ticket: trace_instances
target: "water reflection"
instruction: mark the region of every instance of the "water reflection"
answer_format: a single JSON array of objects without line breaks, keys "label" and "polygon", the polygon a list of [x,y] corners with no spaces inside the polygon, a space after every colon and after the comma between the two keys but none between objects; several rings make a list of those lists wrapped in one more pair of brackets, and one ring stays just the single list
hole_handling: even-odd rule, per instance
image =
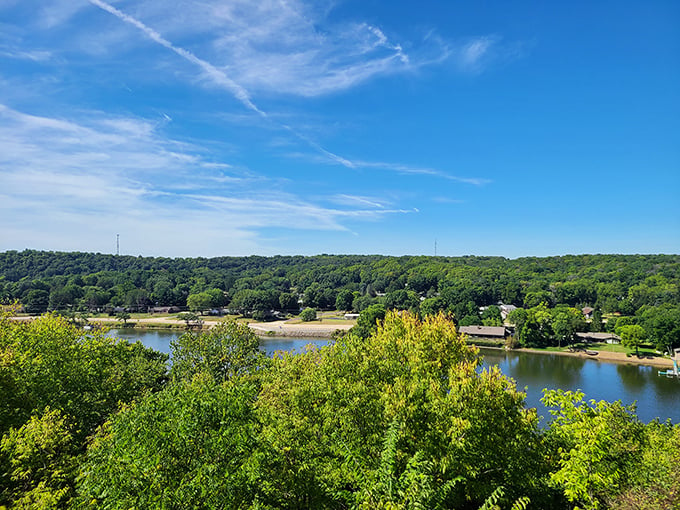
[{"label": "water reflection", "polygon": [[327,344],[330,340],[324,339],[296,338],[287,337],[269,337],[260,339],[260,348],[266,352],[270,356],[274,354],[278,351],[301,352],[309,348],[320,347]]},{"label": "water reflection", "polygon": [[146,346],[163,353],[170,354],[170,343],[180,337],[184,331],[172,330],[137,330],[134,328],[127,328],[125,329],[113,329],[108,332],[109,336],[126,340],[130,342],[140,341]]},{"label": "water reflection", "polygon": [[[675,406],[676,410],[680,410],[680,402],[678,402],[678,397],[680,394],[680,378],[670,378],[663,376],[658,376],[658,368],[650,369],[654,375],[650,377],[655,391],[653,393],[660,405],[667,406],[665,407]],[[680,419],[676,418],[673,418],[674,423],[679,423]]]},{"label": "water reflection", "polygon": [[657,376],[658,369],[653,367],[612,363],[595,360],[549,354],[537,354],[481,348],[480,352],[484,358],[484,365],[498,365],[503,373],[515,380],[519,388],[526,388],[527,396],[527,405],[538,408],[540,414],[547,416],[547,411],[540,402],[543,388],[553,389],[578,390],[585,392],[586,399],[614,401],[620,399],[625,406],[636,402],[638,416],[644,421],[649,421],[658,417],[664,422],[668,417],[675,423],[680,423],[680,379],[671,379]]},{"label": "water reflection", "polygon": [[529,357],[518,355],[514,352],[515,362],[510,365],[511,372],[515,378],[527,381],[527,384],[545,384],[545,381],[550,381],[555,385],[562,388],[575,388],[579,386],[581,381],[581,371],[583,367],[584,360],[576,358],[559,358],[558,360],[556,355],[547,355],[535,357]]},{"label": "water reflection", "polygon": [[485,349],[482,353],[484,360],[484,365],[498,365],[505,374],[525,384],[545,386],[547,382],[551,386],[572,389],[577,388],[581,382],[583,366],[586,360],[579,358],[567,357],[550,354],[529,356],[525,353],[509,351]]},{"label": "water reflection", "polygon": [[[127,340],[131,342],[140,341],[146,346],[158,351],[170,354],[170,343],[180,337],[185,332],[180,330],[136,330],[132,328],[108,331],[110,336]],[[325,339],[303,338],[298,338],[288,337],[284,338],[274,337],[268,337],[266,338],[260,338],[260,348],[266,353],[271,356],[278,351],[293,351],[300,352],[305,349],[307,345],[321,346],[327,344],[329,340]]]},{"label": "water reflection", "polygon": [[633,394],[637,394],[643,390],[647,383],[648,375],[642,370],[637,367],[629,365],[617,364],[616,369],[619,377],[623,385],[627,391]]}]

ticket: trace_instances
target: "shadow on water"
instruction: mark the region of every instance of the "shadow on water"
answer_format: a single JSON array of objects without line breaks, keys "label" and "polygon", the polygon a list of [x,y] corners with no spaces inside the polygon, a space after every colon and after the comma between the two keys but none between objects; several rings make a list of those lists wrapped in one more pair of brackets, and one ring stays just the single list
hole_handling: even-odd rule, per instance
[{"label": "shadow on water", "polygon": [[537,385],[545,385],[567,389],[576,389],[580,384],[583,367],[586,360],[580,358],[566,357],[548,354],[529,356],[524,353],[509,351],[495,351],[485,350],[483,353],[485,365],[497,364],[503,373],[518,381],[523,380],[524,384]]},{"label": "shadow on water", "polygon": [[626,390],[633,394],[641,392],[647,384],[648,376],[644,371],[635,366],[619,364],[616,367],[617,372],[622,383]]},{"label": "shadow on water", "polygon": [[[671,378],[664,376],[658,376],[658,369],[654,368],[653,370],[652,385],[654,389],[654,394],[659,404],[667,407],[674,406],[678,409],[680,409],[680,403],[678,397],[680,394],[680,378]],[[680,419],[676,418],[673,418],[674,423],[679,423]]]},{"label": "shadow on water", "polygon": [[480,353],[484,358],[484,366],[498,365],[502,372],[516,381],[518,388],[526,389],[528,406],[537,408],[540,414],[544,416],[549,415],[540,401],[544,388],[584,391],[586,399],[613,401],[620,400],[625,406],[636,402],[638,415],[645,423],[658,417],[662,422],[669,418],[675,423],[680,423],[680,380],[658,376],[658,369],[654,367],[613,363],[581,358],[563,356],[552,354],[517,352],[481,348]]}]

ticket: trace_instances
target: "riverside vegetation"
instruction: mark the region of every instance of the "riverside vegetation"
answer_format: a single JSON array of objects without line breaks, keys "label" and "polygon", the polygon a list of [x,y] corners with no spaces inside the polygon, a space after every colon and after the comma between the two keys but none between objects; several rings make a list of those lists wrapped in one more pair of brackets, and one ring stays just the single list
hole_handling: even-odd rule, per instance
[{"label": "riverside vegetation", "polygon": [[[606,330],[619,333],[631,349],[644,346],[654,352],[680,347],[680,255],[580,255],[542,258],[462,257],[323,255],[308,257],[228,257],[179,259],[120,256],[100,254],[28,251],[0,253],[0,303],[21,302],[28,313],[39,314],[52,309],[68,316],[104,313],[144,311],[158,307],[185,307],[198,315],[212,308],[226,307],[233,312],[257,319],[271,318],[273,312],[298,313],[301,308],[366,312],[369,326],[387,310],[408,310],[423,317],[443,312],[451,314],[459,325],[501,325],[499,302],[519,308],[510,319],[517,327],[514,341],[524,347],[546,347],[570,344],[577,332]],[[592,307],[592,319],[584,320],[581,308]]]},{"label": "riverside vegetation", "polygon": [[88,333],[51,314],[26,323],[0,318],[0,504],[13,508],[119,508],[366,509],[621,508],[678,509],[680,478],[680,425],[638,421],[633,409],[616,402],[584,402],[582,393],[547,391],[544,398],[554,415],[546,428],[538,427],[536,411],[525,406],[524,394],[496,368],[482,369],[476,348],[466,345],[452,322],[442,313],[420,319],[412,313],[390,313],[364,338],[352,332],[324,348],[267,358],[258,348],[258,340],[246,326],[227,321],[205,332],[188,332],[173,344],[173,366],[167,367],[167,357],[142,346],[110,339],[100,332]]}]

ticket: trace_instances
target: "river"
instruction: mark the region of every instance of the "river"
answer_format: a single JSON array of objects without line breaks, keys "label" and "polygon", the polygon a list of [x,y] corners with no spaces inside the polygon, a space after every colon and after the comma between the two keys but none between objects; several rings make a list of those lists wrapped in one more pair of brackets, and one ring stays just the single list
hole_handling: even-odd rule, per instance
[{"label": "river", "polygon": [[[128,330],[110,330],[109,334],[112,336],[122,338],[132,342],[139,340],[146,346],[158,351],[170,354],[170,342],[176,339],[183,334],[183,331],[177,330],[138,330],[131,328]],[[328,339],[300,338],[260,337],[260,348],[270,355],[278,351],[300,351],[308,345],[322,346],[328,344]]]},{"label": "river", "polygon": [[544,388],[582,391],[587,399],[614,401],[620,399],[625,406],[637,402],[637,415],[646,422],[658,417],[663,421],[669,418],[675,423],[680,423],[680,379],[676,379],[658,376],[659,368],[632,364],[625,364],[551,354],[540,354],[480,348],[486,366],[497,364],[504,374],[514,379],[520,389],[526,388],[528,406],[539,408],[539,414],[546,415],[540,400]]},{"label": "river", "polygon": [[[526,388],[528,406],[539,408],[539,415],[548,416],[547,411],[540,401],[543,388],[584,391],[587,399],[614,401],[620,400],[627,405],[637,401],[637,415],[645,422],[658,418],[663,421],[670,418],[674,424],[680,423],[680,380],[658,376],[658,368],[638,365],[614,363],[582,358],[480,348],[486,366],[497,364],[504,374],[514,379],[520,389]],[[111,330],[111,335],[132,341],[141,340],[144,345],[165,353],[170,353],[170,342],[180,336],[182,331],[139,330]],[[309,344],[320,346],[327,344],[328,339],[292,338],[261,338],[260,347],[270,355],[277,351],[299,351]]]}]

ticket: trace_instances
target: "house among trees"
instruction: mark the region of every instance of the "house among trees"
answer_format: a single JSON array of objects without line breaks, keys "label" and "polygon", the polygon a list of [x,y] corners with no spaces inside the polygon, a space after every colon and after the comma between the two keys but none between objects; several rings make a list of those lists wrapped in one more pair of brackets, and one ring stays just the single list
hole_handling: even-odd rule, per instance
[{"label": "house among trees", "polygon": [[517,308],[516,306],[512,305],[508,305],[501,303],[499,303],[499,307],[501,312],[501,316],[503,320],[506,320],[508,315]]},{"label": "house among trees", "polygon": [[614,333],[600,332],[578,332],[574,334],[578,341],[585,342],[604,342],[610,344],[618,344],[621,342],[621,338]]},{"label": "house among trees", "polygon": [[470,326],[463,326],[459,327],[459,333],[464,333],[471,338],[477,338],[485,340],[504,341],[508,335],[508,331],[506,327],[500,326],[487,326],[474,325]]},{"label": "house among trees", "polygon": [[178,313],[182,310],[179,307],[175,306],[158,306],[154,307],[150,307],[147,312],[153,314],[156,313],[160,313],[167,314]]},{"label": "house among trees", "polygon": [[583,314],[586,319],[592,319],[594,310],[594,308],[590,307],[583,307],[582,310]]}]

